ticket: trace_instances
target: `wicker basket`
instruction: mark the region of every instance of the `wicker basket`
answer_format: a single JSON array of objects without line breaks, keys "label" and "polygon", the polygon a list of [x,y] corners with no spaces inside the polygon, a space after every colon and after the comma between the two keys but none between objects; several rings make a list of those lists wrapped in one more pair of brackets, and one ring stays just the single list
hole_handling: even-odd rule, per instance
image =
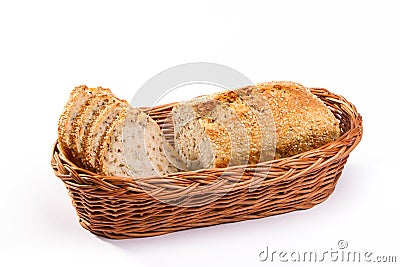
[{"label": "wicker basket", "polygon": [[[56,176],[62,180],[68,190],[82,226],[94,234],[116,239],[154,236],[186,229],[266,217],[272,215],[310,208],[324,201],[333,191],[350,153],[360,141],[362,136],[362,119],[354,106],[342,97],[321,88],[312,88],[311,92],[324,101],[330,108],[340,122],[341,137],[333,142],[319,148],[294,156],[255,165],[238,166],[221,169],[206,169],[197,171],[176,173],[161,177],[144,177],[139,181],[129,178],[100,176],[77,166],[63,156],[55,143],[51,163]],[[168,114],[174,103],[154,108],[149,113],[159,124],[163,124],[166,136],[171,140],[173,132],[172,123],[167,121]],[[188,196],[197,200],[206,199],[211,195],[220,195],[214,201],[195,206],[176,205],[155,199],[154,194],[179,201]],[[256,190],[248,190],[255,173],[265,175]],[[215,179],[223,173],[225,178],[215,184]],[[236,181],[232,187],[232,180]]]}]

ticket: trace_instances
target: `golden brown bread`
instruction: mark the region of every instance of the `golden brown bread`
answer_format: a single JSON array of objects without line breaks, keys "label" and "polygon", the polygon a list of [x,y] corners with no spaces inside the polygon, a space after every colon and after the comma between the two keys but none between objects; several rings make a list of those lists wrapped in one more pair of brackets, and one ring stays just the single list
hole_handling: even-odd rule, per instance
[{"label": "golden brown bread", "polygon": [[91,134],[93,124],[97,121],[97,118],[101,116],[104,112],[104,110],[109,108],[115,103],[120,101],[119,99],[107,93],[102,93],[95,96],[88,100],[88,104],[82,111],[75,121],[73,131],[71,134],[72,144],[72,150],[75,150],[78,158],[83,165],[87,166],[85,156],[85,151],[84,147],[86,144],[87,137]]},{"label": "golden brown bread", "polygon": [[120,111],[121,107],[127,108],[129,105],[127,101],[123,101],[118,99],[114,99],[114,101],[109,101],[105,107],[100,109],[99,111],[93,119],[91,123],[87,126],[88,130],[86,136],[84,136],[82,143],[82,161],[85,167],[93,170],[97,170],[96,165],[96,161],[101,143],[101,141],[107,130],[107,129],[117,117]]},{"label": "golden brown bread", "polygon": [[[62,152],[71,160],[79,166],[103,175],[138,176],[145,176],[160,175],[178,171],[174,164],[179,164],[178,156],[171,145],[167,142],[156,122],[138,108],[132,108],[127,101],[119,99],[113,95],[109,89],[99,88],[89,88],[85,86],[79,86],[74,89],[59,121],[58,138],[63,147]],[[145,139],[146,146],[141,145]],[[130,144],[135,142],[138,146],[134,146]],[[125,132],[125,127],[130,130]]]},{"label": "golden brown bread", "polygon": [[[201,97],[181,103],[174,107],[172,114],[175,127],[175,145],[182,158],[187,161],[188,169],[223,167],[240,164],[247,151],[248,159],[247,163],[252,164],[267,160],[295,155],[321,146],[334,140],[339,137],[340,133],[338,121],[323,102],[310,93],[308,89],[299,84],[291,82],[270,82]],[[240,133],[238,124],[233,125],[235,120],[239,120],[247,131]],[[236,114],[235,119],[227,110]],[[247,148],[245,140],[249,142]],[[228,121],[225,117],[231,117]]]},{"label": "golden brown bread", "polygon": [[[242,95],[240,91],[229,91],[225,92],[219,93],[209,96],[217,101],[221,101],[222,103],[226,103],[236,114],[241,123],[245,129],[249,144],[248,164],[255,164],[259,162],[261,151],[262,133],[255,112],[246,100]],[[210,127],[204,127],[208,131],[208,135],[212,138],[217,142],[220,141],[221,135]],[[229,158],[224,157],[222,162],[217,161],[215,165],[216,167],[223,166],[227,166],[229,162]],[[226,155],[229,151],[225,151]],[[220,160],[218,156],[216,160]],[[221,128],[220,126],[217,128]]]},{"label": "golden brown bread", "polygon": [[276,131],[276,158],[289,157],[316,148],[333,141],[340,136],[340,130],[338,121],[333,114],[324,103],[303,86],[297,83],[289,82],[269,82],[256,85],[267,99],[269,107],[274,119]]},{"label": "golden brown bread", "polygon": [[96,114],[98,110],[105,106],[106,103],[113,101],[118,101],[118,99],[108,92],[103,90],[98,90],[98,92],[92,94],[81,107],[77,115],[73,121],[72,120],[72,125],[69,138],[70,142],[70,148],[72,155],[77,161],[77,162],[81,162],[82,158],[82,149],[81,149],[83,138],[85,138],[85,130],[89,130],[88,124],[93,121]]},{"label": "golden brown bread", "polygon": [[[289,157],[319,147],[340,137],[339,123],[326,105],[301,84],[290,82],[270,82],[200,97],[178,104],[173,110],[173,117],[175,128],[175,144],[182,158],[190,162],[188,169],[211,168],[215,167],[219,168],[235,165],[254,164],[276,158]],[[85,86],[77,86],[72,92],[59,121],[58,137],[62,152],[69,158],[81,164],[86,168],[106,174],[105,167],[109,159],[114,158],[108,142],[116,125],[121,125],[120,121],[130,108],[128,103],[115,97],[108,88],[89,88]],[[132,120],[131,128],[136,129],[140,126],[137,121]],[[168,171],[174,169],[165,165],[165,168],[158,168]],[[152,130],[154,134],[160,132],[156,127]],[[114,147],[120,146],[121,141],[115,142]],[[146,117],[146,113],[139,116]],[[163,154],[156,157],[163,158]],[[156,166],[157,162],[151,161]]]},{"label": "golden brown bread", "polygon": [[90,97],[95,94],[102,92],[106,92],[112,94],[108,88],[89,88],[85,85],[81,85],[74,88],[70,95],[69,99],[65,106],[63,111],[60,117],[58,125],[58,138],[61,150],[64,154],[70,158],[74,158],[73,152],[71,149],[71,144],[70,135],[73,128],[73,124],[82,108]]}]

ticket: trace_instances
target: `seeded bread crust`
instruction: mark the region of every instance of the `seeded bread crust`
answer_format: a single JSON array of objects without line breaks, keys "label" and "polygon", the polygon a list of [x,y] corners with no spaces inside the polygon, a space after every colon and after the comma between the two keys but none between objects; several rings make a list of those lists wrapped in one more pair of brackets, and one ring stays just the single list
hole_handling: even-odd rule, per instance
[{"label": "seeded bread crust", "polygon": [[[265,138],[262,130],[264,125],[268,122],[265,118],[266,112],[261,113],[257,111],[269,109],[265,105],[265,101],[258,101],[259,98],[252,99],[249,94],[250,91],[256,91],[254,87],[248,87],[246,88],[242,88],[235,91],[227,91],[215,94],[209,96],[209,98],[226,103],[233,111],[237,116],[246,131],[250,148],[249,149],[249,155],[248,164],[255,164],[259,162],[262,152],[266,149],[263,145],[263,138]],[[228,162],[226,161],[215,165],[215,167],[222,166],[228,166]],[[217,134],[214,139],[219,137]]]},{"label": "seeded bread crust", "polygon": [[241,102],[233,103],[238,99],[237,95],[228,93],[199,97],[179,105],[175,106],[172,112],[172,117],[174,122],[175,146],[179,154],[187,164],[187,169],[192,170],[205,168],[222,167],[247,164],[250,157],[250,139],[255,137],[257,133],[251,134],[249,139],[248,130],[246,126],[251,122],[247,116],[249,110],[242,111],[238,110],[238,106],[243,106]]},{"label": "seeded bread crust", "polygon": [[100,91],[99,93],[96,93],[90,96],[85,103],[81,108],[77,116],[72,124],[72,130],[70,134],[70,142],[71,140],[70,148],[72,155],[75,159],[81,163],[81,146],[82,138],[84,138],[85,130],[87,125],[90,121],[95,119],[95,115],[100,114],[98,111],[103,108],[105,108],[109,104],[119,100],[117,98],[104,91]]},{"label": "seeded bread crust", "polygon": [[74,88],[70,95],[69,99],[59,120],[58,131],[58,138],[62,152],[69,158],[73,158],[71,149],[71,145],[70,134],[72,130],[72,125],[78,115],[82,107],[86,102],[89,97],[100,92],[106,92],[112,94],[108,88],[97,87],[99,88],[89,88],[85,85],[81,85]]},{"label": "seeded bread crust", "polygon": [[[232,141],[229,132],[225,127],[211,119],[204,118],[200,118],[199,121],[201,127],[205,132],[207,137],[211,142],[212,148],[213,146],[213,151],[212,155],[214,155],[214,159],[210,165],[204,164],[200,168],[213,168],[224,167],[229,166],[227,165],[235,159],[232,158],[236,155],[231,155],[231,150],[233,150],[233,146],[231,144]],[[201,147],[199,147],[199,151],[204,153],[205,150]],[[246,154],[245,157],[249,157]],[[239,165],[243,164],[237,163]]]},{"label": "seeded bread crust", "polygon": [[327,106],[318,98],[309,91],[309,89],[297,83],[278,81],[276,82],[263,83],[256,85],[267,99],[272,114],[274,119],[276,131],[276,158],[289,157],[319,147],[335,140],[340,137],[340,132],[339,123]]},{"label": "seeded bread crust", "polygon": [[[221,168],[234,165],[252,164],[273,159],[275,148],[273,140],[274,126],[272,117],[268,111],[268,105],[262,95],[255,86],[238,89],[234,91],[226,91],[206,96],[203,96],[187,102],[183,105],[176,106],[172,112],[175,125],[175,140],[176,148],[182,158],[186,158],[188,169],[193,170],[205,168]],[[179,119],[182,113],[192,114],[193,121],[183,126]],[[212,144],[206,144],[208,139]],[[208,164],[202,159],[208,159]],[[185,106],[192,106],[188,110]],[[245,131],[239,131],[242,127]],[[182,143],[179,139],[185,140]]]},{"label": "seeded bread crust", "polygon": [[[250,109],[246,126],[251,135],[256,135],[251,140],[251,142],[256,142],[250,145],[250,155],[255,155],[252,161],[249,160],[249,164],[254,164],[267,161],[274,159],[275,154],[276,136],[274,119],[270,110],[269,104],[265,96],[254,86],[243,87],[235,90],[235,91],[239,96],[241,100],[246,106],[249,111]],[[240,113],[241,108],[238,109]]]},{"label": "seeded bread crust", "polygon": [[[271,159],[291,156],[321,146],[338,138],[340,134],[338,122],[325,104],[315,96],[310,93],[309,89],[297,83],[289,82],[271,82],[220,93],[188,101],[177,105],[172,112],[175,129],[175,145],[182,158],[189,162],[197,157],[214,158],[213,162],[209,165],[203,163],[197,166],[188,164],[190,169],[201,168],[225,167],[232,165],[239,165],[237,159],[228,156],[231,149],[234,156],[243,157],[231,143],[226,130],[222,130],[220,122],[228,115],[225,111],[219,111],[214,114],[212,110],[219,105],[210,105],[209,99],[217,100],[229,106],[241,120],[245,128],[250,141],[249,152],[249,163],[252,164]],[[193,121],[185,126],[183,122],[188,120],[188,113]],[[211,142],[210,145],[201,147],[198,142]],[[245,137],[235,131],[238,141]],[[239,150],[245,151],[246,149],[243,145]]]},{"label": "seeded bread crust", "polygon": [[62,152],[67,156],[71,156],[71,154],[68,143],[66,141],[66,137],[65,139],[66,134],[65,130],[66,126],[68,123],[69,119],[69,115],[71,111],[72,107],[76,102],[78,97],[83,91],[89,89],[85,85],[81,85],[74,88],[70,94],[69,99],[64,107],[63,111],[59,119],[58,124],[58,141]]},{"label": "seeded bread crust", "polygon": [[87,152],[89,149],[90,144],[89,139],[90,141],[93,137],[94,133],[94,127],[93,125],[107,114],[118,104],[116,103],[108,105],[105,105],[98,109],[91,120],[87,122],[86,126],[85,127],[83,135],[82,135],[80,152],[81,156],[81,161],[84,167],[90,170],[94,171],[94,166],[91,165],[89,159],[89,154],[88,156]]},{"label": "seeded bread crust", "polygon": [[116,103],[120,100],[107,94],[98,97],[92,101],[91,108],[86,110],[85,114],[82,115],[83,119],[81,124],[78,130],[76,138],[76,149],[79,156],[82,152],[82,148],[83,140],[88,135],[93,122],[100,116],[104,114],[105,110],[110,108]]},{"label": "seeded bread crust", "polygon": [[[69,157],[80,162],[86,169],[101,173],[101,170],[109,170],[106,175],[121,175],[126,176],[139,175],[161,175],[178,171],[173,162],[179,162],[179,157],[166,140],[156,122],[140,110],[130,108],[129,103],[115,97],[109,89],[81,86],[75,88],[72,93],[59,122],[59,137],[68,153]],[[100,150],[106,144],[102,144],[107,133],[109,137],[109,144],[114,148],[119,146],[129,150],[127,166],[123,166],[123,158],[119,162],[99,160],[101,159],[112,159],[119,152],[114,150],[115,154],[105,153]],[[135,144],[145,143],[142,148],[127,147],[126,141]],[[127,133],[128,139],[122,139],[124,135],[123,131],[125,124],[133,131]]]}]

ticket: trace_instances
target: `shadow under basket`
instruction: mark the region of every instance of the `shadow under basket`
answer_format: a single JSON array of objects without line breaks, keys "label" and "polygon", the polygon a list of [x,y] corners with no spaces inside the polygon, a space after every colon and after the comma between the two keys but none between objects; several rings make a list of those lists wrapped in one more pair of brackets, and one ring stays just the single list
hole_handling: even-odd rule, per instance
[{"label": "shadow under basket", "polygon": [[[155,236],[181,230],[259,218],[310,208],[326,200],[334,189],[350,153],[360,141],[362,136],[362,118],[354,106],[341,96],[332,93],[323,88],[310,88],[311,92],[318,97],[329,107],[340,122],[341,134],[340,138],[319,148],[290,157],[253,165],[237,166],[226,168],[205,169],[196,171],[175,173],[163,176],[133,178],[102,176],[79,167],[61,153],[57,143],[54,147],[51,164],[56,176],[63,181],[68,191],[82,227],[97,235],[118,239]],[[174,105],[174,103],[145,110],[162,128],[169,142],[173,137],[173,126],[168,115]]]}]

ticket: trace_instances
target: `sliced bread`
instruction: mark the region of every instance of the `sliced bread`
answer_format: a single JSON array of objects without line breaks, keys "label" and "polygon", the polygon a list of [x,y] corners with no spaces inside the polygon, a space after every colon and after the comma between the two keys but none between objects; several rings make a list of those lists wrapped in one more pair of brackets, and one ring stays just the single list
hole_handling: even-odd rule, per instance
[{"label": "sliced bread", "polygon": [[85,85],[81,85],[74,88],[70,95],[69,99],[60,117],[58,125],[58,138],[61,150],[68,158],[73,158],[71,148],[71,144],[70,135],[73,128],[72,124],[73,124],[75,120],[82,108],[86,103],[91,96],[100,92],[106,92],[112,94],[108,88],[100,88],[102,87],[94,88],[89,88]]},{"label": "sliced bread", "polygon": [[165,139],[160,128],[154,120],[137,108],[129,108],[120,114],[118,118],[107,131],[102,141],[101,147],[97,159],[98,172],[105,175],[130,177],[147,176],[162,175],[179,171],[177,166],[182,166],[178,156],[174,149]]},{"label": "sliced bread", "polygon": [[123,110],[128,108],[129,105],[127,101],[115,101],[99,111],[99,112],[91,121],[87,126],[87,134],[83,137],[82,142],[81,152],[82,156],[82,162],[86,168],[93,170],[97,170],[96,160],[102,140],[108,128],[115,122],[119,115]]},{"label": "sliced bread", "polygon": [[[288,82],[272,82],[221,93],[195,99],[181,103],[174,107],[172,114],[175,130],[175,147],[190,169],[225,167],[233,165],[252,164],[278,158],[290,156],[321,146],[338,138],[340,133],[338,123],[334,116],[321,100],[311,94],[308,89],[299,84]],[[238,119],[246,130],[242,132],[239,126],[232,127]],[[246,151],[249,155],[248,161],[243,162]],[[230,113],[221,107],[229,107]],[[247,138],[249,144],[241,142]],[[221,131],[221,126],[226,129]]]},{"label": "sliced bread", "polygon": [[250,110],[238,100],[237,94],[230,92],[225,92],[215,95],[199,97],[175,106],[172,112],[172,116],[174,124],[175,147],[180,156],[186,163],[187,169],[192,170],[205,168],[222,167],[246,164],[258,156],[250,153],[250,143],[253,142],[253,148],[257,147],[260,143],[257,137],[259,130],[250,134],[249,127],[251,120],[249,116]]},{"label": "sliced bread", "polygon": [[78,114],[74,120],[72,124],[72,128],[70,134],[70,148],[72,152],[73,157],[79,161],[81,157],[81,143],[84,136],[87,124],[94,119],[96,115],[100,113],[99,110],[104,109],[107,105],[119,100],[114,97],[108,93],[104,92],[100,92],[94,94],[89,97],[85,103],[81,108]]},{"label": "sliced bread", "polygon": [[75,153],[77,157],[80,161],[83,155],[82,149],[83,139],[90,134],[89,133],[90,129],[94,122],[116,103],[121,101],[121,100],[107,93],[103,93],[101,94],[95,95],[88,100],[89,103],[85,106],[76,119],[71,133],[71,137],[72,141],[71,148]]}]

